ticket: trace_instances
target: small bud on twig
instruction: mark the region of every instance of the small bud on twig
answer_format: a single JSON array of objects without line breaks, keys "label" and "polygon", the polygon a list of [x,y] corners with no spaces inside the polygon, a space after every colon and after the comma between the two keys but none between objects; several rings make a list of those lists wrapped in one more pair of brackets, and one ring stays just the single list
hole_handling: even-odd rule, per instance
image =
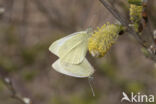
[{"label": "small bud on twig", "polygon": [[6,77],[4,80],[5,80],[5,82],[9,84],[10,83],[10,79]]},{"label": "small bud on twig", "polygon": [[31,102],[29,98],[25,97],[24,99],[23,97],[23,101],[26,103],[24,104],[30,104],[30,102]]}]

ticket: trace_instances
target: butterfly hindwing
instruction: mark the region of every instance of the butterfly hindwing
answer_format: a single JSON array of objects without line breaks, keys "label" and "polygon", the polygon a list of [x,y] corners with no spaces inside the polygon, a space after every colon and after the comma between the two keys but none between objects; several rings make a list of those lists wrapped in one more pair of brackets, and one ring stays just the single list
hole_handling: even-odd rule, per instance
[{"label": "butterfly hindwing", "polygon": [[83,62],[77,65],[78,64],[71,64],[63,62],[59,59],[51,66],[55,69],[55,70],[63,74],[71,76],[76,77],[82,78],[91,76],[94,72],[94,69],[90,64],[87,59],[85,59],[82,61]]}]

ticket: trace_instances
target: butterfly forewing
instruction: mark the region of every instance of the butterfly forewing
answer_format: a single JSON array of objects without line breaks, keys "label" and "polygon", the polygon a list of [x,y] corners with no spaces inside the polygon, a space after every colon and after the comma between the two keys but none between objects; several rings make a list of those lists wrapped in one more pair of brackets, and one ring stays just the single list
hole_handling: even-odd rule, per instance
[{"label": "butterfly forewing", "polygon": [[60,48],[65,42],[71,38],[73,38],[71,37],[77,34],[72,34],[70,35],[69,35],[56,41],[50,45],[52,46],[49,47],[49,51],[58,56],[59,58],[58,52]]},{"label": "butterfly forewing", "polygon": [[86,54],[87,50],[87,45],[88,35],[86,31],[82,31],[84,32],[77,32],[77,34],[73,36],[65,42],[64,43],[60,48],[58,52],[59,56],[61,60],[62,61],[68,63],[74,64],[78,64],[82,62]]}]

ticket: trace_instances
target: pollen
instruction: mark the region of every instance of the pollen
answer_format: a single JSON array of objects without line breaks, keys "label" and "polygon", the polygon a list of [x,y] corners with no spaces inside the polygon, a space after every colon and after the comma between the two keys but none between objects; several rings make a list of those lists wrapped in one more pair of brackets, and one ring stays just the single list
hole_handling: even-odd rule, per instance
[{"label": "pollen", "polygon": [[107,23],[108,24],[104,24],[101,28],[97,28],[97,29],[92,35],[89,39],[88,42],[88,49],[92,56],[97,57],[103,57],[114,43],[115,43],[118,37],[119,32],[123,29],[120,25],[111,24]]}]

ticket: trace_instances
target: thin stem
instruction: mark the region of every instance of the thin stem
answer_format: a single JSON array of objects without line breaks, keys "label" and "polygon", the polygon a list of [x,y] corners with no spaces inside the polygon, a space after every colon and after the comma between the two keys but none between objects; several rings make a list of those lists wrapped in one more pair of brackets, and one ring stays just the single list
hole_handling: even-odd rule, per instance
[{"label": "thin stem", "polygon": [[144,43],[143,42],[138,36],[136,32],[134,32],[134,31],[130,26],[129,28],[129,23],[128,19],[125,18],[120,16],[120,13],[112,6],[105,1],[107,0],[99,0],[110,13],[123,25],[126,27],[128,32],[133,35],[140,44],[141,46],[145,47]]},{"label": "thin stem", "polygon": [[10,78],[8,77],[3,73],[1,67],[0,69],[0,78],[8,89],[11,93],[11,95],[10,96],[15,99],[22,103],[23,104],[31,104],[31,102],[29,98],[23,97],[20,95],[14,87],[12,82]]},{"label": "thin stem", "polygon": [[[118,9],[116,9],[108,3],[107,4],[106,0],[99,0],[110,13],[124,26],[128,29],[126,31],[130,33],[130,34],[134,36],[134,37],[138,42],[141,46],[148,50],[151,48],[146,46],[145,47],[144,41],[139,37],[138,33],[135,32],[132,27],[129,26],[129,19],[127,19],[123,17],[121,17],[118,11],[116,10]],[[149,58],[153,60],[154,61],[156,61],[156,58],[155,54],[151,53],[149,53]]]},{"label": "thin stem", "polygon": [[123,24],[125,26],[129,25],[128,24],[126,20],[127,19],[122,18],[119,13],[114,7],[109,4],[104,0],[99,0],[104,6],[115,18],[121,22],[121,24]]}]

